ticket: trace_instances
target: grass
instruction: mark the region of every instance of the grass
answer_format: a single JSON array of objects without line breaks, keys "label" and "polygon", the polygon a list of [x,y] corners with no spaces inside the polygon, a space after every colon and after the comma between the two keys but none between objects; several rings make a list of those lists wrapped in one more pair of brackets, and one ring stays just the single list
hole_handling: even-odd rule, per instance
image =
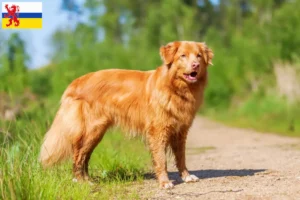
[{"label": "grass", "polygon": [[263,98],[258,98],[254,96],[239,105],[235,105],[228,109],[221,109],[217,110],[213,109],[207,109],[202,113],[210,118],[221,122],[231,126],[245,128],[250,128],[262,132],[268,132],[286,136],[296,137],[300,137],[300,110],[299,103],[287,104],[285,100],[277,97],[272,96],[268,96]]},{"label": "grass", "polygon": [[56,110],[54,109],[49,112],[47,109],[36,108],[26,114],[21,118],[14,122],[8,123],[1,122],[1,135],[0,140],[1,144],[0,155],[0,199],[138,199],[139,195],[134,189],[128,190],[129,186],[133,181],[138,182],[142,180],[145,172],[149,170],[150,162],[150,156],[144,145],[140,140],[134,139],[130,140],[117,131],[111,131],[106,134],[103,140],[95,150],[92,156],[90,166],[90,173],[95,179],[98,182],[92,186],[87,183],[72,183],[72,165],[69,160],[61,165],[48,170],[43,170],[37,160],[40,147],[43,136],[50,124]]}]

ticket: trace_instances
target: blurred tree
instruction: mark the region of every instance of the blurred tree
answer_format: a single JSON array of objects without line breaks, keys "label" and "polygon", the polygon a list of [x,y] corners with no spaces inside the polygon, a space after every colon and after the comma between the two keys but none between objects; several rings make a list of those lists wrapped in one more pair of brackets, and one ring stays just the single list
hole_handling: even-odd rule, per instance
[{"label": "blurred tree", "polygon": [[[53,59],[56,63],[54,74],[55,80],[65,80],[65,84],[77,76],[86,72],[104,68],[129,68],[150,69],[161,63],[158,52],[158,46],[174,40],[188,40],[205,41],[212,47],[216,55],[215,61],[216,65],[211,70],[215,81],[208,89],[208,98],[216,103],[222,101],[229,103],[232,96],[244,96],[253,92],[260,80],[272,75],[272,60],[277,59],[289,59],[291,55],[288,48],[296,54],[299,46],[294,32],[289,30],[297,29],[298,15],[289,8],[299,4],[282,0],[268,0],[264,1],[254,0],[221,0],[214,4],[209,0],[138,0],[134,1],[126,0],[122,1],[110,0],[86,0],[82,9],[89,17],[90,21],[83,23],[78,23],[73,30],[63,29],[56,32],[53,36],[54,55]],[[283,23],[289,31],[277,31]],[[224,89],[220,92],[221,85],[227,85],[228,88]],[[282,54],[278,53],[280,48]],[[291,12],[291,16],[286,13]],[[226,65],[226,69],[222,66]]]},{"label": "blurred tree", "polygon": [[74,20],[78,19],[78,17],[81,13],[82,15],[82,10],[81,10],[79,5],[76,0],[62,0],[61,7],[61,8],[63,11],[67,11],[68,12],[68,16],[70,21],[72,20],[76,21]]},{"label": "blurred tree", "polygon": [[18,33],[12,33],[7,41],[5,41],[3,46],[8,48],[2,50],[2,65],[0,69],[0,75],[4,80],[2,86],[1,90],[2,89],[6,91],[10,90],[20,92],[25,88],[28,82],[28,79],[26,75],[27,71],[27,63],[29,60],[29,56],[26,51],[25,48],[25,42],[23,41]]},{"label": "blurred tree", "polygon": [[214,26],[218,26],[217,22],[220,21],[217,19],[221,17],[217,15],[220,12],[216,12],[215,8],[211,2],[210,0],[203,0],[193,1],[189,0],[189,6],[196,8],[196,14],[195,21],[196,19],[199,23],[198,27],[199,26],[201,25],[200,31],[199,34],[203,36],[210,27]]},{"label": "blurred tree", "polygon": [[9,71],[14,72],[24,72],[26,69],[26,62],[28,61],[29,57],[26,52],[25,50],[25,46],[24,42],[20,37],[18,33],[12,33],[7,43],[7,48],[8,46],[7,53],[9,64]]},{"label": "blurred tree", "polygon": [[274,14],[271,26],[272,37],[272,43],[279,49],[280,53],[280,57],[285,60],[293,61],[293,58],[299,58],[300,52],[300,38],[298,34],[300,30],[300,13],[294,9],[300,6],[300,0],[296,0],[294,1],[290,1],[282,5],[280,9],[274,11]]},{"label": "blurred tree", "polygon": [[82,13],[81,12],[80,8],[78,4],[75,0],[62,0],[62,2],[61,9],[64,10],[65,10],[72,13],[78,14]]}]

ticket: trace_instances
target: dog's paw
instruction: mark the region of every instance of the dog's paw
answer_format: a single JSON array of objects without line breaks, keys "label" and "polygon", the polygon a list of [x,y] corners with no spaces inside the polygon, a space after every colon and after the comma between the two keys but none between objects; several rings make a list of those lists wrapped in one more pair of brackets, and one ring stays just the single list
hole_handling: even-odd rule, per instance
[{"label": "dog's paw", "polygon": [[72,181],[73,182],[77,183],[78,181],[78,179],[77,178],[73,178]]},{"label": "dog's paw", "polygon": [[73,178],[72,181],[72,182],[77,183],[87,183],[91,186],[95,185],[94,184],[90,179],[86,180],[79,179],[79,181],[77,178]]},{"label": "dog's paw", "polygon": [[187,183],[194,182],[198,182],[199,180],[199,178],[197,176],[193,175],[189,175],[185,177],[184,176],[183,181]]},{"label": "dog's paw", "polygon": [[168,182],[164,182],[160,183],[160,188],[165,189],[170,189],[174,188],[174,184],[170,181],[166,181]]}]

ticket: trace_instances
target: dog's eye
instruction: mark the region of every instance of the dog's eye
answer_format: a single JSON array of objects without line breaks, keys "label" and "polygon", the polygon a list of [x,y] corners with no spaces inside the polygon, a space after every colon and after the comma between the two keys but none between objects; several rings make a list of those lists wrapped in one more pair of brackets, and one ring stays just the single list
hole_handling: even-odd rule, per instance
[{"label": "dog's eye", "polygon": [[184,58],[187,56],[184,54],[183,54],[179,57]]},{"label": "dog's eye", "polygon": [[201,58],[202,56],[203,55],[199,54],[198,53],[197,58]]}]

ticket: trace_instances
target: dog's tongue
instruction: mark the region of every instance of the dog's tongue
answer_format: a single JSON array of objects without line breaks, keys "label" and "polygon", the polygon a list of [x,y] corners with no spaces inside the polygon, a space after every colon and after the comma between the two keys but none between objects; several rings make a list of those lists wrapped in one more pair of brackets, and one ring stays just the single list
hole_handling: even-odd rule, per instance
[{"label": "dog's tongue", "polygon": [[197,80],[196,76],[193,76],[190,74],[184,76],[187,78],[187,79],[192,81]]},{"label": "dog's tongue", "polygon": [[190,80],[196,80],[197,79],[196,76],[188,75],[190,76],[188,76]]}]

